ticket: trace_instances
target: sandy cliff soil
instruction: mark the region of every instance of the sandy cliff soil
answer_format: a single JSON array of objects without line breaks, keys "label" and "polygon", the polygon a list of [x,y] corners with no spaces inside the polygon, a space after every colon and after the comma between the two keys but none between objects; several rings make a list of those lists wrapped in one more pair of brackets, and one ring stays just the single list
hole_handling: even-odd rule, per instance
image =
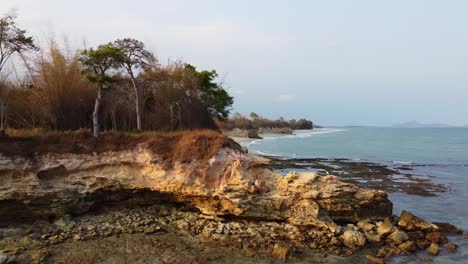
[{"label": "sandy cliff soil", "polygon": [[427,250],[429,254],[437,254],[440,246],[454,250],[456,246],[448,242],[446,234],[463,232],[448,224],[432,224],[407,212],[399,216],[392,215],[392,205],[384,191],[363,188],[339,181],[334,175],[319,176],[314,173],[290,173],[282,175],[265,168],[270,160],[244,153],[236,143],[215,132],[203,131],[168,135],[127,136],[115,134],[104,135],[101,142],[84,135],[69,138],[55,137],[31,138],[0,138],[0,263],[127,263],[130,259],[135,263],[245,263],[256,259],[276,261],[298,261],[312,249],[322,254],[349,255],[364,249],[371,249],[367,261],[380,262],[393,255],[408,254],[417,250]]}]

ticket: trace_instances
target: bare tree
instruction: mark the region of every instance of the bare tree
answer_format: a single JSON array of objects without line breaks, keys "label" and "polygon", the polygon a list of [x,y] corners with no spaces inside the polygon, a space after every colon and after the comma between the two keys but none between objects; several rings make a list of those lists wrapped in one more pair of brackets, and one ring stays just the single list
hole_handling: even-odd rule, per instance
[{"label": "bare tree", "polygon": [[0,73],[6,64],[13,54],[22,52],[30,50],[36,50],[38,49],[35,45],[32,37],[28,37],[25,30],[21,29],[17,26],[16,19],[17,18],[16,13],[12,12],[0,18]]},{"label": "bare tree", "polygon": [[124,55],[124,59],[121,64],[126,71],[130,77],[135,94],[135,109],[137,118],[137,127],[138,131],[142,132],[141,111],[141,106],[140,102],[141,96],[140,94],[138,81],[136,77],[136,71],[150,67],[156,65],[157,61],[153,53],[145,49],[144,43],[138,40],[129,38],[119,39],[111,44],[117,47],[121,50]]}]

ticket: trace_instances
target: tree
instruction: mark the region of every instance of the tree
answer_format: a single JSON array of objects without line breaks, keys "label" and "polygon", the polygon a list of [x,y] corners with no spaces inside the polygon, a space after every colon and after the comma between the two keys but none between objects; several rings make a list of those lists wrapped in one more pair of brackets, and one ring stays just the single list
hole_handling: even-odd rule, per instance
[{"label": "tree", "polygon": [[254,121],[260,118],[260,116],[254,112],[251,112],[249,116],[250,116],[250,118]]},{"label": "tree", "polygon": [[24,52],[30,50],[37,50],[39,49],[35,46],[33,38],[26,35],[26,31],[18,27],[16,21],[17,15],[13,12],[10,13],[0,19],[0,73],[10,58],[13,54],[18,53]]},{"label": "tree", "polygon": [[121,50],[124,56],[123,60],[121,61],[121,65],[126,71],[130,77],[134,89],[135,97],[135,107],[137,123],[137,127],[138,131],[142,132],[141,117],[141,108],[140,101],[141,97],[137,80],[135,75],[137,70],[142,69],[148,68],[152,66],[156,65],[157,61],[153,53],[145,49],[144,43],[138,40],[129,38],[119,39],[110,45],[117,47]]},{"label": "tree", "polygon": [[218,76],[217,72],[213,70],[211,71],[204,71],[198,72],[195,67],[189,64],[185,64],[186,69],[194,72],[197,77],[198,81],[199,96],[201,100],[209,110],[213,117],[217,117],[221,120],[226,120],[229,114],[231,107],[233,103],[233,99],[221,85],[215,82],[215,80]]},{"label": "tree", "polygon": [[98,137],[100,128],[99,119],[99,111],[102,98],[102,90],[108,87],[118,79],[116,74],[112,74],[111,71],[119,68],[125,58],[123,52],[117,47],[110,45],[101,45],[96,49],[92,49],[82,51],[80,60],[83,66],[83,74],[85,74],[89,81],[97,85],[97,92],[93,114],[93,136]]},{"label": "tree", "polygon": [[8,90],[9,87],[8,86],[7,80],[0,78],[0,130],[1,132],[4,128],[5,118],[5,102],[4,98],[6,97]]}]

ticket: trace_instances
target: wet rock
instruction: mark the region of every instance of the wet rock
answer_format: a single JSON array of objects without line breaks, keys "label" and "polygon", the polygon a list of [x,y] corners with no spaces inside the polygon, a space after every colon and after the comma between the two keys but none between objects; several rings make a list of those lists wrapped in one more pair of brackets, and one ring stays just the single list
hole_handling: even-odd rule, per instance
[{"label": "wet rock", "polygon": [[452,252],[455,252],[457,250],[458,246],[456,244],[452,243],[447,243],[442,246]]},{"label": "wet rock", "polygon": [[366,255],[366,259],[371,263],[378,264],[385,264],[385,262],[383,258],[379,258],[371,255]]},{"label": "wet rock", "polygon": [[417,239],[416,244],[419,249],[425,249],[429,247],[431,243],[429,241],[425,240],[418,240]]},{"label": "wet rock", "polygon": [[430,223],[406,211],[403,211],[398,222],[398,226],[408,231],[419,230],[423,230],[423,231],[432,229],[433,225]]},{"label": "wet rock", "polygon": [[435,256],[439,254],[439,246],[437,244],[433,243],[431,243],[429,247],[426,250],[430,255]]},{"label": "wet rock", "polygon": [[348,230],[346,231],[345,231],[341,237],[341,238],[346,246],[350,248],[359,248],[364,246],[366,242],[366,238],[365,237],[361,232],[352,230]]},{"label": "wet rock", "polygon": [[433,222],[433,224],[437,226],[439,229],[439,231],[445,234],[453,234],[462,235],[464,231],[456,226],[449,223],[443,222]]},{"label": "wet rock", "polygon": [[433,243],[440,244],[444,244],[448,242],[447,237],[443,234],[439,232],[435,231],[433,232],[427,233],[425,236],[426,240],[430,241]]}]

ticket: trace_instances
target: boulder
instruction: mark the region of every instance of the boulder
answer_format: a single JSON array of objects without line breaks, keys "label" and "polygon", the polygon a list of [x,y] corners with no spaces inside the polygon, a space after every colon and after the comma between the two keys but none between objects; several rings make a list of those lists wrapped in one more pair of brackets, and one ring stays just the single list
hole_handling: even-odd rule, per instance
[{"label": "boulder", "polygon": [[452,243],[447,243],[442,246],[452,252],[455,252],[457,250],[458,246],[456,244]]},{"label": "boulder", "polygon": [[274,256],[280,260],[285,261],[286,261],[292,249],[292,246],[288,244],[284,243],[277,243],[279,244],[275,244],[272,252],[273,256]]},{"label": "boulder", "polygon": [[375,224],[374,226],[373,224],[366,221],[361,221],[357,223],[357,226],[363,230],[363,231],[368,232],[374,229],[375,228]]},{"label": "boulder", "polygon": [[400,249],[406,252],[414,252],[417,248],[416,243],[413,241],[407,241],[403,243],[398,246]]},{"label": "boulder", "polygon": [[371,263],[378,264],[384,264],[385,262],[383,258],[373,257],[375,256],[370,255],[366,255],[366,259]]},{"label": "boulder", "polygon": [[433,229],[434,227],[432,224],[406,211],[403,211],[398,222],[398,226],[408,231],[419,230],[424,230],[422,231]]},{"label": "boulder", "polygon": [[361,232],[353,230],[349,230],[345,231],[341,237],[341,238],[346,246],[353,249],[355,248],[359,248],[363,247],[366,243],[366,239],[364,235]]},{"label": "boulder", "polygon": [[447,237],[443,234],[442,233],[437,231],[433,231],[433,232],[426,233],[425,237],[426,239],[427,240],[433,242],[431,243],[444,244],[448,242],[448,241]]},{"label": "boulder", "polygon": [[439,246],[437,244],[433,243],[431,243],[429,247],[425,250],[431,255],[434,256],[438,255],[439,251]]},{"label": "boulder", "polygon": [[456,226],[449,223],[443,222],[433,222],[433,224],[437,226],[440,232],[444,233],[445,234],[453,234],[462,235],[464,231]]},{"label": "boulder", "polygon": [[408,240],[408,235],[404,232],[400,230],[396,229],[393,233],[388,236],[388,237],[395,245],[399,245]]},{"label": "boulder", "polygon": [[393,232],[395,228],[393,224],[389,218],[385,218],[385,219],[382,224],[379,225],[377,229],[377,234],[380,236],[385,236]]}]

